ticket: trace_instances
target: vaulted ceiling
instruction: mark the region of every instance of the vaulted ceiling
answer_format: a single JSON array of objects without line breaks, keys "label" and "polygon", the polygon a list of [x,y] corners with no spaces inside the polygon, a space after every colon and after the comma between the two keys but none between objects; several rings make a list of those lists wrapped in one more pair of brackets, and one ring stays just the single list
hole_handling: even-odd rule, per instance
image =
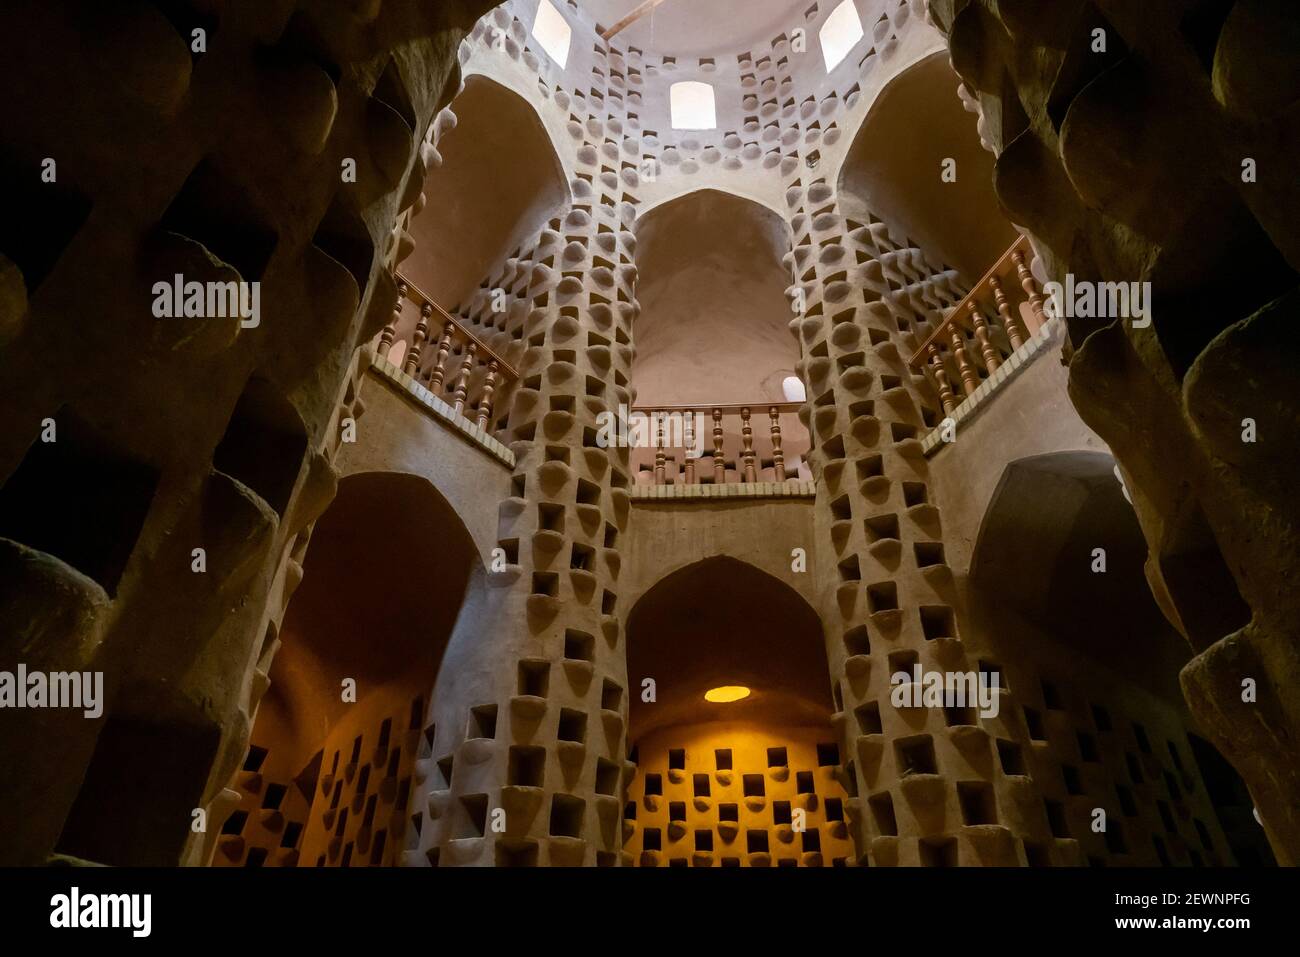
[{"label": "vaulted ceiling", "polygon": [[787,329],[791,314],[785,291],[791,279],[782,259],[790,244],[787,226],[775,212],[757,203],[715,190],[699,190],[645,213],[637,225],[638,300],[642,310],[636,322],[637,351],[632,372],[640,404],[716,403],[782,401],[781,382],[799,360],[797,344]]},{"label": "vaulted ceiling", "polygon": [[[821,725],[828,721],[832,708],[830,679],[820,621],[807,602],[790,587],[743,561],[717,556],[675,572],[652,587],[635,605],[628,620],[628,679],[632,689],[629,732],[632,742],[658,728],[712,721],[760,721],[776,725],[798,726]],[[729,704],[708,703],[703,696],[710,688],[736,685],[751,688],[751,696]],[[643,681],[654,678],[657,699],[651,704],[642,699]]]},{"label": "vaulted ceiling", "polygon": [[[886,86],[869,112],[845,159],[839,186],[843,208],[851,216],[864,219],[867,209],[958,272],[973,285],[1013,242],[1017,235],[1002,211],[993,189],[993,158],[980,144],[975,117],[964,110],[957,92],[959,81],[944,53],[938,53],[906,69]],[[956,181],[945,181],[941,174],[946,159],[955,161]]]},{"label": "vaulted ceiling", "polygon": [[487,77],[475,75],[467,78],[464,89],[451,105],[459,121],[439,144],[444,164],[431,170],[424,185],[428,203],[409,228],[417,246],[413,255],[401,265],[403,274],[448,310],[464,300],[516,245],[531,237],[567,203],[568,187],[553,145],[534,109],[517,94]]}]

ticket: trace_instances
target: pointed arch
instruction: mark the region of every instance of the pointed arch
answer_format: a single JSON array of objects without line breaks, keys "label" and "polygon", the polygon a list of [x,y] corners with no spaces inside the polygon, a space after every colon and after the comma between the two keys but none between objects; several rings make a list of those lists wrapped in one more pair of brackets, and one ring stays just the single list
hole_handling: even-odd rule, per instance
[{"label": "pointed arch", "polygon": [[342,478],[336,498],[315,525],[304,561],[302,581],[285,613],[267,692],[260,701],[243,772],[236,781],[241,803],[224,827],[214,861],[215,865],[391,865],[401,853],[410,816],[406,808],[429,700],[439,668],[468,594],[483,581],[483,565],[467,528],[436,486],[421,476],[395,472],[362,472]]},{"label": "pointed arch", "polygon": [[[627,632],[628,673],[632,694],[629,740],[663,727],[719,719],[758,720],[777,725],[825,724],[832,711],[831,685],[820,618],[806,599],[785,582],[747,562],[726,555],[703,559],[664,576],[641,595],[629,614]],[[704,701],[704,691],[721,685],[743,685],[752,689],[751,697],[727,706],[724,714]],[[657,701],[652,705],[642,702],[638,692],[645,677],[656,680]]]},{"label": "pointed arch", "polygon": [[[975,117],[964,110],[957,93],[960,80],[949,65],[947,50],[939,50],[901,71],[880,90],[855,134],[839,172],[838,195],[845,215],[865,221],[867,209],[946,264],[956,268],[970,284],[976,282],[1017,237],[1014,229],[1002,211],[992,187],[993,157],[981,147]],[[945,181],[941,176],[944,161],[952,159],[955,181]]]},{"label": "pointed arch", "polygon": [[401,266],[403,274],[447,309],[453,309],[490,275],[502,260],[571,204],[571,188],[553,141],[535,107],[521,95],[494,78],[481,74],[470,74],[450,107],[458,119],[455,127],[444,134],[439,142],[442,164],[430,170],[425,182],[426,207],[411,222],[410,231],[416,243],[414,252]]},{"label": "pointed arch", "polygon": [[[970,581],[986,593],[998,596],[998,604],[1040,627],[1106,668],[1123,661],[1127,676],[1177,699],[1177,674],[1191,651],[1167,622],[1152,597],[1144,572],[1148,549],[1134,513],[1115,474],[1115,460],[1106,452],[1080,450],[1038,454],[1008,463],[985,511],[971,559]],[[1097,572],[1098,548],[1104,551],[1105,573]]]},{"label": "pointed arch", "polygon": [[781,216],[757,202],[713,188],[690,192],[637,217],[637,297],[641,308],[636,327],[637,352],[632,375],[641,404],[663,403],[784,401],[781,383],[799,360],[797,344],[787,329],[791,314],[785,292],[792,278],[783,259],[790,249],[789,227]]}]

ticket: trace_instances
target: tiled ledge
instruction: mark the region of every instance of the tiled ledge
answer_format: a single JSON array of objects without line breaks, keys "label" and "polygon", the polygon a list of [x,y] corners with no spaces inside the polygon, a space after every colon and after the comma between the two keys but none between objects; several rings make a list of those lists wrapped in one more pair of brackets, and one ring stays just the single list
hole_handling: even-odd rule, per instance
[{"label": "tiled ledge", "polygon": [[371,348],[362,351],[360,362],[369,364],[370,370],[410,400],[457,432],[465,439],[478,446],[512,470],[516,463],[515,455],[499,441],[464,416],[456,413],[453,407],[434,395],[431,391],[386,359],[379,357]]},{"label": "tiled ledge", "polygon": [[[1059,319],[1048,318],[1036,335],[1005,360],[1002,365],[953,411],[951,416],[958,428],[991,402],[994,395],[1060,338],[1063,326]],[[947,443],[942,440],[943,425],[939,425],[922,439],[922,450],[927,457],[934,454]]]},{"label": "tiled ledge", "polygon": [[631,486],[631,497],[633,502],[652,502],[668,500],[766,499],[777,498],[791,498],[808,499],[815,498],[815,483],[811,481],[787,481],[782,483],[770,482],[719,484],[647,485],[638,484]]}]

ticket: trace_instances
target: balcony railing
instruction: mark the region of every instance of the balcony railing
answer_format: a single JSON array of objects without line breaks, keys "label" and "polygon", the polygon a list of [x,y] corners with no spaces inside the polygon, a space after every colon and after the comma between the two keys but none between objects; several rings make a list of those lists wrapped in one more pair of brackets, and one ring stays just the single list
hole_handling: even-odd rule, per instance
[{"label": "balcony railing", "polygon": [[650,478],[643,484],[678,485],[779,482],[798,477],[807,441],[796,417],[801,402],[758,402],[751,404],[656,405],[635,407],[632,413],[644,416],[648,426],[650,447],[636,456],[639,474]]},{"label": "balcony railing", "polygon": [[[375,340],[375,351],[451,407],[456,414],[472,420],[480,429],[488,430],[494,420],[494,410],[509,393],[519,378],[517,370],[468,328],[403,276],[396,274],[399,295],[392,318]],[[414,307],[415,318],[409,315],[408,304]]]},{"label": "balcony railing", "polygon": [[909,360],[913,371],[925,373],[935,385],[944,413],[948,416],[1012,355],[1037,334],[1046,320],[1043,295],[1029,268],[1026,257],[1030,250],[1028,240],[1022,235],[952,310]]}]

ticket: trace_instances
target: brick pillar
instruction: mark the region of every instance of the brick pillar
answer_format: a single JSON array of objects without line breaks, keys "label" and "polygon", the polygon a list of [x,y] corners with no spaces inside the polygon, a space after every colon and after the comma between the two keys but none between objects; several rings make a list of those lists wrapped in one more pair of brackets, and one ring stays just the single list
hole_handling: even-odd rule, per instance
[{"label": "brick pillar", "polygon": [[[815,444],[810,461],[817,485],[817,529],[824,622],[852,825],[861,860],[872,865],[1023,864],[1022,837],[1048,841],[1039,798],[1021,752],[1024,733],[1004,691],[997,718],[981,718],[971,709],[895,708],[891,702],[891,675],[918,665],[926,672],[976,672],[981,667],[962,643],[964,614],[943,554],[943,533],[919,439],[929,430],[921,412],[924,380],[911,374],[906,361],[939,305],[959,299],[952,272],[937,272],[916,249],[898,242],[881,223],[848,221],[836,210],[834,192],[825,182],[796,182],[789,193],[795,284],[790,291],[798,314],[791,325],[800,342],[808,402],[802,414]],[[837,258],[824,255],[826,239],[845,251]]]},{"label": "brick pillar", "polygon": [[630,252],[632,208],[579,177],[573,181],[573,207],[543,230],[529,256],[511,257],[501,276],[531,272],[536,278],[510,306],[510,325],[526,345],[507,424],[516,459],[513,495],[500,505],[499,536],[506,569],[488,574],[481,607],[461,613],[467,632],[454,634],[434,696],[432,722],[435,728],[427,778],[428,829],[408,863],[499,865],[614,865],[620,863],[628,691],[618,584],[620,535],[626,530],[630,504],[627,451],[598,445],[603,413],[631,403],[629,388],[635,271]]}]

